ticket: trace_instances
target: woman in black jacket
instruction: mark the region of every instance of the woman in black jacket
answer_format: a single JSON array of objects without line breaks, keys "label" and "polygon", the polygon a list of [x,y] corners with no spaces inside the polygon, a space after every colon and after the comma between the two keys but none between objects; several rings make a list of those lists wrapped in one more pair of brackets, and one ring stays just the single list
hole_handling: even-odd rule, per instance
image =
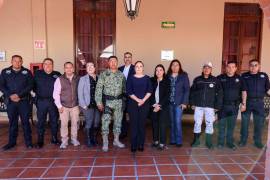
[{"label": "woman in black jacket", "polygon": [[169,96],[170,88],[170,84],[168,79],[166,78],[165,73],[165,69],[163,65],[160,64],[155,67],[155,73],[153,78],[151,79],[152,81],[153,92],[151,98],[151,107],[152,105],[151,115],[153,131],[153,142],[152,147],[156,147],[161,150],[165,149],[166,137],[166,131],[169,120],[168,115]]}]

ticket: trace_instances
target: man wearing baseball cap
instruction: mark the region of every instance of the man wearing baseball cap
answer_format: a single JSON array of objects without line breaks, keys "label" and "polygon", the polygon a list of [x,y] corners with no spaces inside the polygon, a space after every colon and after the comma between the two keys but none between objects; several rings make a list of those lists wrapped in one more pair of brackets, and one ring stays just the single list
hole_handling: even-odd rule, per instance
[{"label": "man wearing baseball cap", "polygon": [[195,124],[194,125],[194,139],[192,143],[192,147],[196,147],[200,145],[200,141],[199,139],[201,131],[201,125],[205,115],[206,130],[205,128],[206,136],[206,145],[209,149],[213,149],[212,139],[212,135],[214,131],[213,126],[215,119],[215,110],[221,109],[222,101],[222,88],[220,83],[218,79],[211,74],[213,66],[211,62],[207,62],[203,64],[202,74],[194,79],[190,92],[190,103],[193,109],[195,110],[194,115]]}]

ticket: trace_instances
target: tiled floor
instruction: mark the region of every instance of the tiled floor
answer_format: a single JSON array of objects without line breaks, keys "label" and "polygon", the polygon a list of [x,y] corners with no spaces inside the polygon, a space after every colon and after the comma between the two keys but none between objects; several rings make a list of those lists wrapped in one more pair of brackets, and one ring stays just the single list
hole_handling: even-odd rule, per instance
[{"label": "tiled floor", "polygon": [[[170,145],[167,150],[161,152],[150,147],[151,141],[151,128],[148,126],[147,143],[144,152],[140,152],[135,155],[131,153],[128,148],[124,149],[116,149],[111,147],[108,153],[101,152],[100,147],[89,149],[83,145],[79,147],[74,147],[70,145],[67,150],[61,150],[56,146],[48,144],[49,140],[49,130],[47,130],[46,142],[46,146],[41,150],[34,149],[30,150],[25,149],[22,137],[22,130],[20,133],[17,147],[11,151],[7,152],[0,152],[0,179],[96,179],[167,179],[216,179],[220,180],[227,179],[264,179],[265,163],[265,151],[257,149],[251,145],[251,139],[248,146],[244,148],[238,148],[235,152],[226,148],[222,150],[217,149],[209,150],[204,147],[203,136],[201,139],[201,147],[197,148],[190,148],[189,144],[192,140],[192,124],[187,123],[183,125],[184,133],[184,145],[180,149]],[[4,145],[7,140],[7,124],[1,122],[0,127],[0,146]],[[80,129],[80,139],[82,144],[84,137]],[[236,140],[239,136],[239,126],[236,132]],[[264,134],[264,143],[267,137]]]}]

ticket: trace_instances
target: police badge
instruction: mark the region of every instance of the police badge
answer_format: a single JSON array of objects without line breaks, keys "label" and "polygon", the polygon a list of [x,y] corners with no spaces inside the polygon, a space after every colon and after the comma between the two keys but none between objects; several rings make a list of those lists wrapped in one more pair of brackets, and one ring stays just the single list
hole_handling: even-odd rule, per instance
[{"label": "police badge", "polygon": [[210,86],[208,87],[213,88],[214,86],[214,84],[212,83],[208,85]]},{"label": "police badge", "polygon": [[265,78],[265,75],[263,74],[260,75],[261,78]]},{"label": "police badge", "polygon": [[5,74],[6,73],[7,74],[11,74],[11,70],[6,70]]},{"label": "police badge", "polygon": [[236,84],[237,83],[240,81],[237,77],[235,80]]}]

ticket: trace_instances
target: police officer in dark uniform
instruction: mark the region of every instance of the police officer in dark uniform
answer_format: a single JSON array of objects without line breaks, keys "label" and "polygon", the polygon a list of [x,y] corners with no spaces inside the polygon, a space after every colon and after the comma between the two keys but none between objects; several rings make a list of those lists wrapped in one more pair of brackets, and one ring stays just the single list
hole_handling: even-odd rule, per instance
[{"label": "police officer in dark uniform", "polygon": [[18,119],[20,115],[22,127],[23,127],[25,143],[27,148],[32,148],[31,126],[29,120],[31,110],[30,103],[30,92],[33,87],[33,78],[31,72],[27,69],[22,66],[23,62],[22,56],[17,55],[13,55],[11,62],[12,66],[9,67],[2,70],[1,74],[0,83],[0,89],[4,94],[7,104],[7,112],[9,120],[9,142],[3,148],[3,150],[8,150],[14,147],[16,144],[18,133]]},{"label": "police officer in dark uniform", "polygon": [[248,137],[249,124],[251,113],[253,114],[254,130],[254,136],[253,136],[255,148],[256,147],[260,149],[263,148],[263,143],[262,145],[261,139],[263,128],[264,121],[265,117],[264,112],[264,103],[263,99],[270,87],[269,79],[267,74],[263,72],[260,72],[260,64],[258,60],[254,59],[249,62],[249,72],[242,74],[243,81],[247,92],[247,98],[246,111],[242,112],[241,133],[241,138],[239,144],[241,147],[246,145]]},{"label": "police officer in dark uniform", "polygon": [[37,148],[42,148],[44,144],[45,123],[46,123],[47,118],[47,114],[49,114],[50,125],[51,127],[51,143],[56,145],[60,143],[58,139],[57,140],[58,123],[59,115],[58,110],[54,103],[53,95],[54,83],[57,78],[62,75],[58,72],[53,70],[53,60],[50,58],[46,58],[43,62],[43,70],[38,70],[35,72],[34,79],[34,92],[36,93],[37,103],[36,101],[37,111],[37,119],[38,117],[37,129],[38,137]]},{"label": "police officer in dark uniform", "polygon": [[[235,61],[229,61],[226,66],[226,73],[222,74],[217,77],[221,83],[223,91],[223,102],[221,110],[218,113],[218,148],[222,148],[224,147],[225,137],[226,136],[226,144],[228,148],[235,150],[236,148],[233,137],[234,130],[237,118],[240,103],[245,104],[246,100],[246,91],[243,91],[243,83],[242,79],[240,75],[236,74],[237,68],[237,62]],[[243,107],[241,104],[241,111]],[[226,134],[225,133],[226,130]]]}]

